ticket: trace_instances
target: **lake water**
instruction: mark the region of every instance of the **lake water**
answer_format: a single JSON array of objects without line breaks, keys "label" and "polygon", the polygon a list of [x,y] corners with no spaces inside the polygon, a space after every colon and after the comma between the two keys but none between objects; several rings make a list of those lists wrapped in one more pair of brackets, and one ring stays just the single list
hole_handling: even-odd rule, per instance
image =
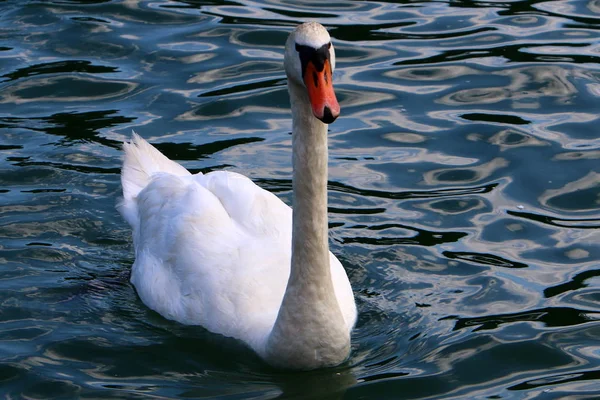
[{"label": "lake water", "polygon": [[[10,398],[207,398],[230,399],[311,398],[334,399],[600,399],[600,1],[359,1],[150,1],[0,0],[0,393]],[[120,192],[120,144],[134,130],[193,172],[223,169],[242,172],[289,203],[291,199],[291,118],[282,64],[284,41],[294,26],[307,19],[324,23],[334,39],[338,60],[334,78],[343,114],[330,128],[329,208],[331,249],[342,261],[352,282],[360,314],[353,336],[351,358],[343,366],[303,374],[273,370],[235,341],[164,319],[144,306],[127,280],[134,257],[129,227],[113,207]]]}]

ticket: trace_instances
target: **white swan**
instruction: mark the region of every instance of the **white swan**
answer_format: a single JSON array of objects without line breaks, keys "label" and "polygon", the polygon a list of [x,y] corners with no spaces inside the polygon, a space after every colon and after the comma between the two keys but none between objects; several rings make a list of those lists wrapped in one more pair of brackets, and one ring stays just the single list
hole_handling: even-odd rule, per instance
[{"label": "white swan", "polygon": [[339,115],[339,106],[332,87],[332,72],[335,66],[335,55],[328,32],[319,23],[305,23],[296,28],[286,42],[284,62],[292,108],[293,129],[293,211],[273,194],[262,189],[241,174],[224,171],[193,175],[180,165],[168,159],[135,133],[131,142],[124,144],[125,157],[122,173],[123,198],[117,207],[132,228],[136,259],[131,271],[131,280],[143,302],[164,317],[184,324],[201,325],[210,331],[242,340],[271,365],[285,368],[308,369],[337,365],[346,359],[350,350],[350,332],[357,318],[356,306],[348,278],[341,264],[328,248],[327,189],[327,125]]}]

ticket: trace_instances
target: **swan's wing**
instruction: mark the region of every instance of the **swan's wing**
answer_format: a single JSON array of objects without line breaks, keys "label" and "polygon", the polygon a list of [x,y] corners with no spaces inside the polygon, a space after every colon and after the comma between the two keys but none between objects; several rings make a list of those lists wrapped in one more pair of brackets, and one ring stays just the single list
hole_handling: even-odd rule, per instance
[{"label": "swan's wing", "polygon": [[341,263],[334,254],[330,252],[330,261],[331,275],[335,294],[343,316],[344,320],[349,331],[354,327],[357,317],[357,311],[353,291],[346,272]]},{"label": "swan's wing", "polygon": [[291,254],[291,209],[275,196],[259,187],[246,177],[231,172],[216,172],[204,175],[179,176],[163,173],[155,174],[146,188],[139,193],[136,199],[139,221],[134,232],[136,255],[131,280],[145,304],[166,317],[187,324],[200,324],[213,331],[242,339],[254,347],[264,338],[274,323],[288,279]]},{"label": "swan's wing", "polygon": [[256,236],[277,236],[286,233],[291,235],[291,208],[272,193],[261,188],[248,178],[240,174],[227,171],[217,171],[201,176],[195,176],[195,180],[206,188],[217,197],[232,220],[246,229],[248,234]]}]

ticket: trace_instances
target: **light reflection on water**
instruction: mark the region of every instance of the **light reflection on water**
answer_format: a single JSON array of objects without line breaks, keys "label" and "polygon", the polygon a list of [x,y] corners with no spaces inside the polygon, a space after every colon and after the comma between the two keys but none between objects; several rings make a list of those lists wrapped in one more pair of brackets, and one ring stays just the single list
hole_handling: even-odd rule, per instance
[{"label": "light reflection on water", "polygon": [[[599,396],[600,237],[597,115],[599,2],[562,1],[460,2],[334,2],[60,1],[27,3],[11,0],[0,3],[0,303],[0,378],[3,393],[36,397],[133,397],[137,396],[241,398],[314,397],[339,398],[533,398],[540,396]],[[271,370],[236,342],[164,320],[141,304],[127,279],[133,258],[129,229],[113,207],[119,192],[120,143],[135,130],[195,173],[224,168],[243,173],[291,203],[290,120],[282,58],[284,40],[298,22],[313,18],[325,24],[334,38],[338,61],[335,77],[343,117],[330,126],[330,231],[332,251],[343,261],[352,282],[360,312],[349,362],[335,369],[298,374]]]}]

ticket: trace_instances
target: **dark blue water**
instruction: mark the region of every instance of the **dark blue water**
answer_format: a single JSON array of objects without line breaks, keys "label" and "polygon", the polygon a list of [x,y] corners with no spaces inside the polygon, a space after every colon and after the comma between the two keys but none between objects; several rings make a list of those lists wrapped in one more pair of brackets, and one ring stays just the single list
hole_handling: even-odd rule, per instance
[{"label": "dark blue water", "polygon": [[[32,1],[0,0],[0,392],[10,398],[150,398],[547,399],[600,399],[600,2],[596,0],[379,2],[211,1]],[[193,172],[225,169],[244,173],[289,203],[291,199],[291,119],[282,63],[284,41],[294,26],[305,20],[318,20],[331,31],[338,59],[334,79],[343,114],[330,128],[330,245],[350,275],[360,313],[349,362],[334,369],[299,374],[272,370],[237,342],[165,320],[142,305],[127,277],[134,257],[129,227],[113,208],[120,191],[120,144],[134,130]]]}]

